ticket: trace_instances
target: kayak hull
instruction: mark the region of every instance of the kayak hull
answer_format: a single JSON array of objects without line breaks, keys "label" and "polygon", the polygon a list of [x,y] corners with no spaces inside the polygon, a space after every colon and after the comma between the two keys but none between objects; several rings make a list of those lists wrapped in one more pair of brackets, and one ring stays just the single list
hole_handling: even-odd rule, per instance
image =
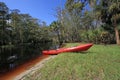
[{"label": "kayak hull", "polygon": [[48,55],[53,55],[65,52],[79,52],[88,50],[88,49],[94,44],[91,43],[87,44],[79,45],[75,47],[65,48],[61,48],[54,50],[46,50],[42,51],[43,54]]}]

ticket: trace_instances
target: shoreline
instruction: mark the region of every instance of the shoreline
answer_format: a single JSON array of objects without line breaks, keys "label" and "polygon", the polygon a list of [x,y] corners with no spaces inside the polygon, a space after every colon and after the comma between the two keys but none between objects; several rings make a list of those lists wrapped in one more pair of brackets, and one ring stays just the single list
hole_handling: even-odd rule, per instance
[{"label": "shoreline", "polygon": [[34,59],[24,63],[24,64],[21,65],[10,71],[0,75],[0,80],[22,80],[24,77],[25,76],[30,73],[34,73],[36,70],[41,68],[44,64],[44,63],[50,59],[56,57],[54,55],[50,56],[51,55],[43,55],[41,56],[40,56]]},{"label": "shoreline", "polygon": [[46,58],[45,58],[39,62],[37,63],[29,69],[23,72],[19,75],[14,78],[13,80],[23,80],[26,75],[30,75],[37,71],[39,69],[43,67],[44,63],[47,63],[45,62],[56,57],[56,55],[51,55],[53,56],[50,56]]}]

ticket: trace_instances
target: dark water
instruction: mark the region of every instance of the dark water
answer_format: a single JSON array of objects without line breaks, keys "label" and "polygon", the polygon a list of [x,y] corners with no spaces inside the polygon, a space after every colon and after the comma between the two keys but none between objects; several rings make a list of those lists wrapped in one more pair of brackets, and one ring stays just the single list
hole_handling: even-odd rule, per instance
[{"label": "dark water", "polygon": [[36,47],[30,46],[29,46],[13,47],[15,48],[11,47],[7,48],[0,48],[0,73],[3,73],[11,70],[24,63],[31,59],[35,58],[42,55],[41,51],[45,49],[49,49],[50,46],[47,45],[45,48],[45,44],[43,48],[43,46],[44,45],[40,45]]}]

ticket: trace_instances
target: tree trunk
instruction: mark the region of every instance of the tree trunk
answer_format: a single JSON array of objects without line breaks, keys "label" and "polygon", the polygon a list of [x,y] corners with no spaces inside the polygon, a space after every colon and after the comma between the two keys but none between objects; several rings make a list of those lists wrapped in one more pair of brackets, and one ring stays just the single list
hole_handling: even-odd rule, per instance
[{"label": "tree trunk", "polygon": [[119,46],[120,44],[120,40],[119,35],[119,31],[117,27],[115,27],[115,30],[116,42]]}]

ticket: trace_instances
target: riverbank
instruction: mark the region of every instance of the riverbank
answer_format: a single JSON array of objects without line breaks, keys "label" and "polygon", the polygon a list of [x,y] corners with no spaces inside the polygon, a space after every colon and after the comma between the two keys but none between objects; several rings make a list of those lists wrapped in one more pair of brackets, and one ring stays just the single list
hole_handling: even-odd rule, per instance
[{"label": "riverbank", "polygon": [[[24,76],[26,77],[22,80],[119,80],[120,78],[120,57],[119,59],[120,53],[119,55],[120,50],[120,46],[116,45],[96,45],[94,44],[88,51],[84,52],[73,52],[65,53],[57,55],[54,59],[52,59],[45,63],[45,65],[34,73],[30,75],[31,74]],[[72,43],[68,44],[68,47],[78,45],[76,44],[70,44]]]},{"label": "riverbank", "polygon": [[41,56],[40,56],[27,62],[23,64],[8,72],[3,74],[0,74],[0,80],[22,80],[20,79],[25,78],[23,77],[29,73],[34,73],[34,71],[35,71],[39,68],[43,66],[46,61],[50,59],[55,57],[56,56],[43,55]]},{"label": "riverbank", "polygon": [[43,67],[41,66],[45,65],[43,64],[47,62],[45,61],[49,61],[48,60],[56,57],[56,55],[51,56],[45,55],[43,56],[49,56],[43,59],[40,60],[42,61],[40,61],[33,66],[27,70],[21,73],[19,73],[21,74],[17,76],[12,80],[23,80],[27,74],[27,76],[34,74],[34,72],[35,72],[39,69]]}]

